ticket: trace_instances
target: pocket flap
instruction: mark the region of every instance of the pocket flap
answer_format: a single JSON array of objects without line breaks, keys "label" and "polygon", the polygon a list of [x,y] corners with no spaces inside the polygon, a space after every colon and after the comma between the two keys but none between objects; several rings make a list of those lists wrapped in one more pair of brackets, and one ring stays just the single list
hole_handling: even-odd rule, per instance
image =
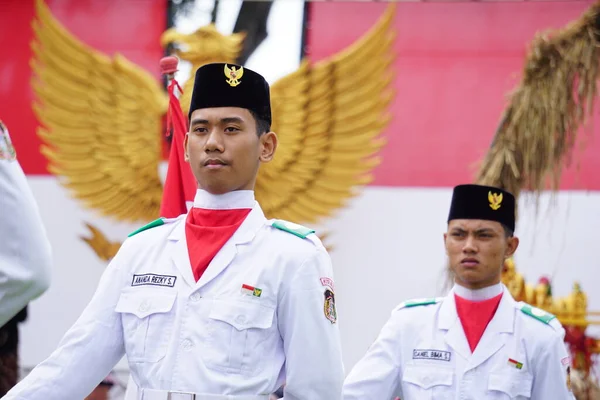
[{"label": "pocket flap", "polygon": [[533,378],[529,373],[524,371],[517,373],[492,373],[489,375],[488,390],[493,391],[499,391],[507,394],[512,398],[519,396],[523,396],[527,398],[531,397]]},{"label": "pocket flap", "polygon": [[451,386],[453,382],[454,373],[453,369],[445,367],[436,367],[432,365],[406,365],[403,372],[402,381],[419,386],[425,389],[428,389],[435,386]]},{"label": "pocket flap", "polygon": [[166,313],[172,310],[177,295],[177,291],[145,290],[131,290],[128,288],[122,292],[115,308],[115,312],[133,314],[139,318],[144,318],[151,314],[160,313]]},{"label": "pocket flap", "polygon": [[266,329],[272,326],[274,313],[274,309],[257,303],[245,302],[238,301],[234,302],[219,300],[215,300],[209,315],[209,318],[225,322],[233,326],[238,330],[242,330],[252,328]]}]

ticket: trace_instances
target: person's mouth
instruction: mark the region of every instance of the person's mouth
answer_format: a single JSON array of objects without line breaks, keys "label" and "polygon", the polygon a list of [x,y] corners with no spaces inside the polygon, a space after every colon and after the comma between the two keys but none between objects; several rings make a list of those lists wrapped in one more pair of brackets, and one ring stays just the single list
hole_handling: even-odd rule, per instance
[{"label": "person's mouth", "polygon": [[463,258],[465,259],[461,260],[461,265],[468,268],[472,268],[477,266],[479,265],[479,261],[477,259],[473,258]]},{"label": "person's mouth", "polygon": [[210,158],[212,159],[208,159],[204,162],[204,166],[210,169],[219,169],[224,167],[228,164],[226,162],[220,159],[214,158]]}]

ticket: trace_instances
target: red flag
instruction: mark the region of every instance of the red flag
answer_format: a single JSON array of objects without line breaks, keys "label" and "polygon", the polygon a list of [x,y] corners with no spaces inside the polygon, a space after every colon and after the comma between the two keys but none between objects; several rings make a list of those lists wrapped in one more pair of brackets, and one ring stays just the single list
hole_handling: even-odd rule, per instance
[{"label": "red flag", "polygon": [[174,92],[176,87],[181,93],[183,91],[175,79],[172,79],[168,87],[169,97],[169,107],[167,113],[167,132],[171,132],[172,138],[167,174],[164,188],[160,212],[161,217],[172,218],[187,213],[186,201],[192,202],[196,192],[197,184],[190,167],[184,160],[184,148],[183,146],[185,135],[187,131],[187,121],[183,113],[179,100]]}]

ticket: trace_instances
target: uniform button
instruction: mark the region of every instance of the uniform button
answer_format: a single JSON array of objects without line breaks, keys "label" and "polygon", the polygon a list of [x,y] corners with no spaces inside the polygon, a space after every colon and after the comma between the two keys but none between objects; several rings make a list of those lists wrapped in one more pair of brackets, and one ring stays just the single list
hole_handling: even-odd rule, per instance
[{"label": "uniform button", "polygon": [[147,311],[150,307],[150,301],[147,299],[141,303],[139,307],[139,311],[143,311],[141,312]]},{"label": "uniform button", "polygon": [[193,346],[193,342],[191,340],[187,339],[185,339],[182,343],[182,347],[186,350],[188,350],[192,348]]},{"label": "uniform button", "polygon": [[239,315],[238,317],[237,315],[236,321],[237,323],[242,324],[246,322],[246,319],[244,315]]},{"label": "uniform button", "polygon": [[198,292],[194,292],[196,293],[193,293],[190,297],[191,300],[195,302],[199,301],[202,297]]}]

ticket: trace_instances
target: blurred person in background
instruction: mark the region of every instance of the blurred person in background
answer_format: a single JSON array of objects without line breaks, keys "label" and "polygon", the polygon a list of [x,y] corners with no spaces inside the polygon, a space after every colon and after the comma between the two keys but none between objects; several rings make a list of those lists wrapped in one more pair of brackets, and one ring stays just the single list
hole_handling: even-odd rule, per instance
[{"label": "blurred person in background", "polygon": [[18,324],[27,318],[27,304],[45,292],[49,288],[52,263],[51,248],[34,198],[24,173],[17,159],[15,149],[11,141],[7,127],[0,120],[0,396],[5,395],[16,383],[19,377],[18,354]]}]

